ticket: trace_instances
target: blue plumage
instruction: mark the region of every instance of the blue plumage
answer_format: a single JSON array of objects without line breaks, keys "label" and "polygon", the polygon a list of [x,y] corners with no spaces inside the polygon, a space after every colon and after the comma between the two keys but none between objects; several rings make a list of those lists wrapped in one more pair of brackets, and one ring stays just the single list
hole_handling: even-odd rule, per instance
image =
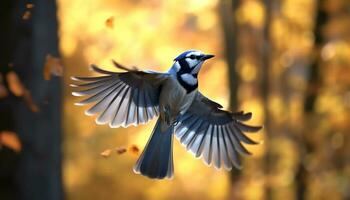
[{"label": "blue plumage", "polygon": [[172,125],[168,127],[165,131],[161,132],[161,120],[158,120],[150,138],[143,152],[134,167],[134,173],[140,173],[150,178],[162,179],[166,177],[167,178],[171,178],[173,175],[173,166],[172,145],[173,135],[174,129]]},{"label": "blue plumage", "polygon": [[251,113],[245,113],[241,112],[235,113],[223,110],[219,104],[207,98],[198,91],[198,73],[205,61],[213,57],[213,55],[203,53],[199,51],[191,50],[181,54],[174,59],[174,64],[167,73],[140,71],[136,69],[129,69],[115,62],[115,66],[120,69],[126,70],[126,72],[111,72],[92,65],[94,71],[104,75],[97,77],[71,77],[75,81],[83,83],[70,85],[81,90],[71,93],[75,96],[85,96],[85,99],[75,105],[80,105],[94,104],[85,113],[89,115],[97,115],[96,124],[109,124],[111,128],[134,126],[146,123],[154,118],[158,117],[157,123],[145,148],[134,167],[134,172],[155,179],[172,178],[174,173],[172,149],[174,135],[195,157],[201,157],[207,165],[213,164],[216,169],[224,168],[229,170],[233,167],[241,168],[238,154],[249,155],[249,153],[241,143],[257,144],[246,136],[242,132],[257,132],[262,127],[255,127],[246,125],[241,122],[251,119]]}]

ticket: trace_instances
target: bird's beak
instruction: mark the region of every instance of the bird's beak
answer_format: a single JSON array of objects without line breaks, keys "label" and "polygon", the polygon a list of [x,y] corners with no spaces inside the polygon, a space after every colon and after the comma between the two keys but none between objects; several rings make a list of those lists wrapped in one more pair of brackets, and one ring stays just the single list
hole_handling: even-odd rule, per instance
[{"label": "bird's beak", "polygon": [[203,61],[211,58],[215,56],[214,55],[208,54],[205,55],[201,58]]}]

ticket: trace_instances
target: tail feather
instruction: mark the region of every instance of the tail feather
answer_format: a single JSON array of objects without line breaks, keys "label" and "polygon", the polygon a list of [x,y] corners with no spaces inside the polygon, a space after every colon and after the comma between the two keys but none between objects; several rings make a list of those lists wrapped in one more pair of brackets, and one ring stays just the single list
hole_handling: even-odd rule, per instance
[{"label": "tail feather", "polygon": [[152,135],[137,162],[134,167],[134,172],[146,176],[150,178],[160,179],[167,178],[172,178],[173,174],[173,161],[172,150],[173,130],[173,126],[171,126],[164,131],[161,131],[162,123],[159,118],[154,129]]}]

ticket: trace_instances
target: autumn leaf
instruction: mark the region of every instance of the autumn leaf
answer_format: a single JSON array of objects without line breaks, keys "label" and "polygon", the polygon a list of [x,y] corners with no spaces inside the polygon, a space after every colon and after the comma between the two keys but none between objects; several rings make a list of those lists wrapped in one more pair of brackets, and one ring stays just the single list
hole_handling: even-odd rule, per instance
[{"label": "autumn leaf", "polygon": [[35,5],[31,3],[27,3],[26,6],[27,9],[32,9],[34,6]]},{"label": "autumn leaf", "polygon": [[128,150],[124,147],[118,147],[115,149],[117,153],[118,154],[120,155],[123,154]]},{"label": "autumn leaf", "polygon": [[8,95],[8,91],[4,85],[2,84],[0,84],[0,99],[3,98],[7,97]]},{"label": "autumn leaf", "polygon": [[138,155],[140,150],[139,149],[137,145],[133,144],[129,147],[128,151],[129,149],[129,153],[130,151],[133,155],[134,154]]},{"label": "autumn leaf", "polygon": [[25,103],[32,112],[36,113],[40,111],[39,107],[38,106],[34,101],[32,98],[31,92],[27,89],[24,89],[23,98],[23,99]]},{"label": "autumn leaf", "polygon": [[29,20],[31,17],[31,12],[28,10],[26,10],[22,16],[22,19],[25,20]]},{"label": "autumn leaf", "polygon": [[23,96],[25,88],[21,81],[20,80],[18,76],[14,71],[11,71],[7,73],[6,77],[9,88],[9,89],[14,95],[18,97]]},{"label": "autumn leaf", "polygon": [[112,17],[114,16],[110,17],[105,21],[105,25],[109,28],[113,29],[114,27],[114,17]]},{"label": "autumn leaf", "polygon": [[[31,92],[23,85],[18,76],[14,71],[9,71],[11,72],[7,73],[6,77],[9,88],[9,89],[14,95],[18,97],[22,97],[25,103],[32,112],[39,112],[40,110],[39,108],[32,98]],[[1,86],[0,87],[0,97],[1,95]]]},{"label": "autumn leaf", "polygon": [[100,155],[105,158],[111,157],[110,156],[112,152],[112,150],[111,149],[107,149],[100,153]]},{"label": "autumn leaf", "polygon": [[49,80],[51,79],[51,75],[58,76],[62,76],[63,74],[63,65],[61,59],[53,56],[49,54],[47,54],[45,63],[43,71],[43,75],[45,80]]},{"label": "autumn leaf", "polygon": [[22,148],[22,147],[21,143],[19,139],[15,133],[10,131],[3,131],[1,132],[0,133],[0,145],[3,145],[15,151],[16,152],[20,152]]},{"label": "autumn leaf", "polygon": [[3,76],[4,75],[0,74],[0,99],[5,97],[8,96],[8,91],[4,84]]}]

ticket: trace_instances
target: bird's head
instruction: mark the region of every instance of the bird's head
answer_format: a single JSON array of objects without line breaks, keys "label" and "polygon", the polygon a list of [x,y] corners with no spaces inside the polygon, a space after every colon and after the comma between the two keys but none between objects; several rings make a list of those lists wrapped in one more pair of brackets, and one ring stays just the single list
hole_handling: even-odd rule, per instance
[{"label": "bird's head", "polygon": [[174,63],[172,67],[169,72],[170,74],[174,74],[177,78],[181,85],[189,92],[193,91],[194,90],[198,87],[198,82],[197,78],[199,70],[200,70],[202,65],[205,61],[206,60],[211,58],[215,55],[205,54],[200,51],[194,50],[190,50],[182,53],[174,59]]},{"label": "bird's head", "polygon": [[205,60],[212,58],[215,55],[205,54],[201,51],[195,50],[190,50],[182,53],[174,59],[174,63],[173,67],[177,73],[178,74],[189,74],[197,76],[198,73],[201,67]]}]

